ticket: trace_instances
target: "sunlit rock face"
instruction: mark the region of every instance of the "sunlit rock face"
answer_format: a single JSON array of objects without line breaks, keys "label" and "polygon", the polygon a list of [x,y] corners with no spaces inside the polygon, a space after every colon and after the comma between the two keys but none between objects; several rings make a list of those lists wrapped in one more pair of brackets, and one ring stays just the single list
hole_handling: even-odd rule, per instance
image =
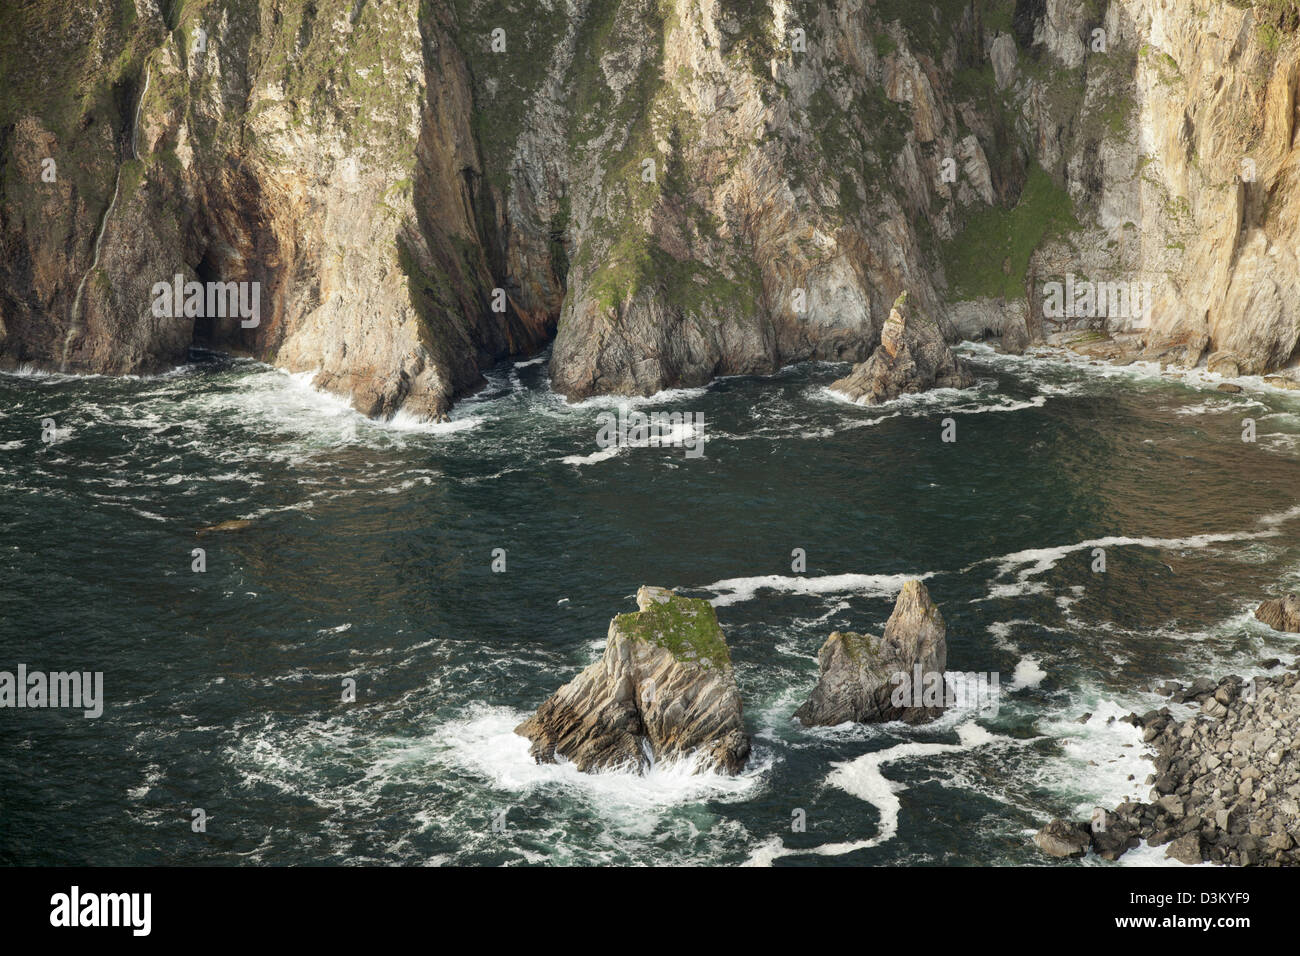
[{"label": "sunlit rock face", "polygon": [[[554,337],[551,383],[563,395],[644,394],[813,359],[861,363],[871,355],[900,292],[951,336],[1001,336],[1011,352],[1058,331],[1096,327],[1122,338],[1119,350],[1191,365],[1218,351],[1234,354],[1241,375],[1285,369],[1300,342],[1294,138],[1298,43],[1268,9],[1211,1],[1114,0],[1100,13],[1084,0],[994,4],[777,0],[438,0],[356,4],[353,0],[217,0],[201,5],[137,0],[131,17],[105,2],[78,7],[42,0],[0,13],[0,63],[9,82],[0,97],[0,364],[112,373],[157,372],[185,359],[193,345],[254,356],[301,373],[373,416],[439,417],[501,357],[535,352]],[[1044,316],[1044,284],[1070,274],[1150,285],[1140,314]],[[179,275],[189,282],[257,283],[261,310],[255,325],[227,315],[157,315],[154,287]]]},{"label": "sunlit rock face", "polygon": [[515,732],[531,740],[530,754],[541,764],[567,760],[584,772],[619,769],[641,773],[656,763],[692,759],[697,769],[735,773],[742,769],[750,750],[750,739],[743,729],[743,710],[726,643],[712,606],[702,599],[683,598],[664,588],[642,587],[637,593],[638,612],[616,616],[611,622],[603,656],[544,702]]}]

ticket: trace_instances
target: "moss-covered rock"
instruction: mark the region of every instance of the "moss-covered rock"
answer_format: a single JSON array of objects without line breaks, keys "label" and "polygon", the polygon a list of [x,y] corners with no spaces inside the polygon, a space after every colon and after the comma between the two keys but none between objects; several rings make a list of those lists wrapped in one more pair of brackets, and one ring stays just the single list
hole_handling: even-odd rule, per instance
[{"label": "moss-covered rock", "polygon": [[625,769],[642,772],[657,761],[695,760],[698,770],[740,771],[748,755],[751,741],[743,729],[743,711],[725,640],[712,607],[706,601],[682,597],[664,588],[643,587],[637,593],[638,612],[616,616],[610,624],[605,654],[541,705],[536,713],[515,730],[533,742],[530,751],[538,762],[571,761],[582,771]]}]

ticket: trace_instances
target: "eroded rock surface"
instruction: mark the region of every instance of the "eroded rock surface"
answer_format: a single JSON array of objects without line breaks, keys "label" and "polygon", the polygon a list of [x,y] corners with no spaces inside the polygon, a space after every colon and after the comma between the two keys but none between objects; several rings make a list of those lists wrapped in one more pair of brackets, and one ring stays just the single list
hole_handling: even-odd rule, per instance
[{"label": "eroded rock surface", "polygon": [[532,716],[515,730],[533,742],[530,752],[538,762],[571,761],[583,772],[617,769],[644,771],[653,763],[695,757],[700,768],[734,773],[742,769],[750,749],[750,737],[744,732],[742,706],[725,640],[714,610],[706,600],[681,597],[664,588],[642,587],[637,594],[638,612],[620,615],[611,621],[604,655],[544,702]]},{"label": "eroded rock surface", "polygon": [[[941,714],[945,697],[943,677],[947,660],[946,627],[940,612],[920,580],[905,583],[881,637],[850,632],[834,632],[819,651],[820,678],[810,697],[793,715],[805,724],[831,726],[850,721],[867,723],[901,720],[916,724]],[[928,705],[924,693],[928,682],[940,692]],[[900,674],[905,676],[907,693],[896,698]],[[921,687],[915,687],[918,672],[922,678]],[[919,706],[915,694],[921,694]]]},{"label": "eroded rock surface", "polygon": [[919,313],[907,300],[904,292],[896,301],[882,330],[880,346],[866,361],[856,366],[850,375],[833,383],[830,388],[861,404],[874,405],[894,399],[902,395],[937,388],[967,388],[974,384],[974,376],[960,359],[956,357],[943,335],[937,321]]},{"label": "eroded rock surface", "polygon": [[1276,630],[1287,632],[1300,632],[1300,597],[1294,594],[1287,594],[1283,598],[1266,601],[1259,606],[1255,613],[1256,618]]}]

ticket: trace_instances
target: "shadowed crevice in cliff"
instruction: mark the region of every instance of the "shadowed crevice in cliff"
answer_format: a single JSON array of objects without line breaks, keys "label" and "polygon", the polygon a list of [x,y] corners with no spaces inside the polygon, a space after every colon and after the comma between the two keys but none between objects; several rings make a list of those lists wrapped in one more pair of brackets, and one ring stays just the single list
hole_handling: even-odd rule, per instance
[{"label": "shadowed crevice in cliff", "polygon": [[399,259],[420,324],[420,342],[446,370],[454,398],[482,386],[481,370],[508,356],[536,352],[553,336],[558,307],[540,316],[521,307],[520,283],[509,274],[504,231],[509,228],[497,194],[484,183],[481,153],[469,126],[474,108],[468,66],[451,37],[445,13],[426,3],[421,10],[420,23],[426,85],[412,186],[415,219],[397,237]]}]

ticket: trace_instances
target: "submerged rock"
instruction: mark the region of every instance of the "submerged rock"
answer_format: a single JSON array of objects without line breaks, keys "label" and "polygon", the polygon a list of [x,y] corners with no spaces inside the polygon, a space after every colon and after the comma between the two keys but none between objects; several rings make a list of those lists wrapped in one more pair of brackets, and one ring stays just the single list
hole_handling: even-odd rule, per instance
[{"label": "submerged rock", "polygon": [[[942,713],[945,690],[943,675],[946,665],[946,628],[941,615],[920,580],[905,583],[881,638],[849,632],[833,632],[819,652],[820,678],[809,699],[793,715],[807,726],[832,726],[849,721],[866,723],[900,720],[918,724]],[[926,694],[927,687],[937,688],[937,693]],[[917,675],[922,678],[922,686],[915,687]]]},{"label": "submerged rock", "polygon": [[833,383],[830,388],[860,404],[877,404],[894,399],[903,394],[920,392],[935,388],[967,388],[974,384],[974,377],[961,360],[956,357],[942,335],[936,320],[919,314],[907,304],[905,291],[897,299],[882,329],[880,345],[866,361],[856,366],[848,376]]},{"label": "submerged rock", "polygon": [[250,527],[253,522],[249,519],[234,519],[224,521],[197,529],[195,534],[199,536],[210,533],[242,530]]},{"label": "submerged rock", "polygon": [[1255,613],[1256,618],[1276,630],[1287,632],[1300,632],[1300,599],[1294,594],[1288,594],[1282,598],[1266,601],[1259,606]]},{"label": "submerged rock", "polygon": [[533,742],[529,753],[541,764],[567,758],[584,772],[623,768],[644,772],[652,763],[699,754],[702,768],[735,773],[742,769],[750,749],[750,738],[743,731],[742,706],[725,640],[713,608],[706,600],[681,597],[665,588],[643,587],[637,593],[638,612],[618,615],[611,621],[604,655],[543,703],[535,714],[515,729]]}]

